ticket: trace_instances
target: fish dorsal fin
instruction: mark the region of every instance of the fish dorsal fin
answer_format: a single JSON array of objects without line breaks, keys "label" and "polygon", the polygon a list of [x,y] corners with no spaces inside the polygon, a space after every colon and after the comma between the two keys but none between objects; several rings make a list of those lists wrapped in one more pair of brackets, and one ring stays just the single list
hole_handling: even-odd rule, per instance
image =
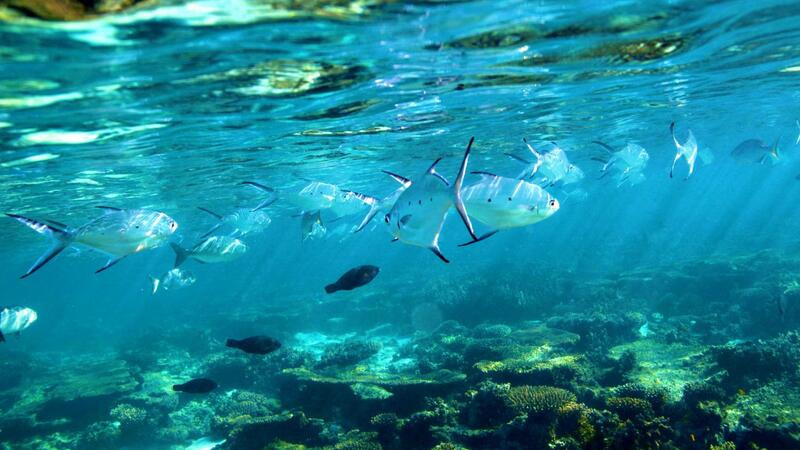
[{"label": "fish dorsal fin", "polygon": [[208,209],[203,207],[198,207],[196,208],[211,215],[217,219],[220,220],[222,220],[223,216]]},{"label": "fish dorsal fin", "polygon": [[614,153],[614,149],[608,145],[600,141],[590,141],[593,143],[599,145],[605,149],[609,153]]},{"label": "fish dorsal fin", "polygon": [[450,184],[444,176],[443,176],[437,172],[436,173],[435,166],[441,161],[441,157],[435,160],[427,170],[425,175],[431,175],[437,178],[441,181],[447,186],[450,186]]},{"label": "fish dorsal fin", "polygon": [[122,209],[115,207],[99,205],[100,206],[95,206],[96,208],[101,209],[108,211],[122,211]]},{"label": "fish dorsal fin", "polygon": [[359,193],[354,191],[346,190],[343,189],[342,192],[344,192],[353,195],[364,203],[371,206],[378,202],[378,199],[374,197],[364,194]]},{"label": "fish dorsal fin", "polygon": [[481,171],[472,171],[471,174],[477,175],[481,176],[482,179],[490,179],[499,178],[500,176],[489,172]]},{"label": "fish dorsal fin", "polygon": [[412,181],[411,180],[407,178],[391,172],[383,170],[382,172],[386,173],[388,175],[393,179],[406,188],[410,187],[412,183]]}]

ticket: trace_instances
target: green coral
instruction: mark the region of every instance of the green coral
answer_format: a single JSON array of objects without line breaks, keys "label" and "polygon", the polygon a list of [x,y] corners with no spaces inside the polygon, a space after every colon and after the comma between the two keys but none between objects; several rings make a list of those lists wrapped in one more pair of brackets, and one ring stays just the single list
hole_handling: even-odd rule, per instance
[{"label": "green coral", "polygon": [[224,429],[244,425],[260,417],[267,417],[273,414],[280,406],[277,400],[258,393],[247,391],[238,391],[229,397],[223,398],[220,403],[216,408],[216,414],[213,419],[214,424]]},{"label": "green coral", "polygon": [[147,420],[147,411],[145,410],[126,403],[121,403],[114,407],[110,412],[111,418],[120,423],[122,428],[131,428],[143,425]]},{"label": "green coral", "polygon": [[606,400],[606,402],[608,409],[616,413],[621,419],[626,420],[638,417],[648,417],[652,416],[653,412],[652,408],[649,402],[643,399],[632,397],[611,397]]},{"label": "green coral", "polygon": [[551,415],[555,415],[565,404],[576,402],[576,396],[567,390],[550,386],[519,386],[510,388],[507,397],[508,405],[518,414],[528,414],[528,416]]},{"label": "green coral", "polygon": [[639,383],[628,383],[617,387],[612,390],[615,397],[629,397],[641,399],[647,401],[650,406],[656,411],[662,408],[666,403],[668,398],[666,389],[658,386],[650,386]]},{"label": "green coral", "polygon": [[592,440],[596,434],[596,430],[591,421],[589,415],[591,410],[583,404],[574,402],[570,402],[561,407],[558,411],[558,417],[557,434],[561,436],[569,436],[580,444],[584,445]]},{"label": "green coral", "polygon": [[351,366],[376,354],[381,348],[381,344],[376,341],[349,341],[341,343],[335,344],[326,348],[317,367],[324,368],[331,366]]}]

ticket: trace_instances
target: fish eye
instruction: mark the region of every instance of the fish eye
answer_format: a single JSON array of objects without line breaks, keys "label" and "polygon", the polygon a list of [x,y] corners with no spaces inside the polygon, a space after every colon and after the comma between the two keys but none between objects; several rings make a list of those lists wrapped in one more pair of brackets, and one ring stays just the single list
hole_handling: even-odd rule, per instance
[{"label": "fish eye", "polygon": [[390,223],[390,215],[388,214],[386,214],[384,218],[385,223]]},{"label": "fish eye", "polygon": [[551,207],[555,207],[556,205],[556,201],[555,199],[551,199],[549,203],[550,208]]}]

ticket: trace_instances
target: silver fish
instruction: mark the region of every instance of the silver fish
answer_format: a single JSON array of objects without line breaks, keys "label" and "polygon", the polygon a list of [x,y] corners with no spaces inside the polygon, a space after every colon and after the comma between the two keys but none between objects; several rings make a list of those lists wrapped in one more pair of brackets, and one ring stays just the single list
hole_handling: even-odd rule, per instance
[{"label": "silver fish", "polygon": [[758,139],[747,139],[735,147],[731,152],[731,156],[738,160],[746,163],[763,164],[771,158],[775,162],[779,161],[780,155],[778,144],[778,139],[772,147]]},{"label": "silver fish", "polygon": [[627,184],[633,186],[646,180],[643,172],[646,167],[649,160],[649,155],[645,149],[637,144],[629,143],[622,150],[616,151],[612,148],[604,143],[599,141],[592,141],[607,150],[609,154],[604,157],[597,157],[593,159],[603,162],[604,164],[601,170],[604,174],[599,178],[602,178],[613,170],[617,173],[617,187]]},{"label": "silver fish", "polygon": [[411,245],[428,248],[445,263],[449,262],[440,251],[438,241],[444,221],[451,207],[455,206],[473,240],[477,239],[465,207],[461,197],[461,190],[471,148],[475,138],[471,138],[461,163],[454,185],[451,187],[447,180],[434,170],[441,158],[436,160],[422,175],[420,179],[415,181],[406,189],[402,192],[389,212],[384,217],[384,221],[388,226],[394,239]]},{"label": "silver fish", "polygon": [[321,215],[319,211],[312,212],[306,212],[301,215],[301,233],[302,241],[318,238],[323,236],[326,234],[327,230],[321,219]]},{"label": "silver fish", "polygon": [[244,207],[224,216],[216,213],[206,208],[199,207],[197,208],[211,215],[217,219],[219,222],[200,238],[204,238],[216,232],[229,236],[236,237],[242,237],[250,234],[259,233],[265,230],[271,223],[271,217],[264,211],[258,209],[252,210]]},{"label": "silver fish", "polygon": [[674,130],[675,122],[672,122],[670,126],[670,132],[677,149],[670,172],[670,178],[672,178],[676,163],[679,159],[684,158],[688,166],[688,172],[685,179],[687,179],[692,175],[698,153],[698,147],[697,142],[691,130],[688,131],[688,135],[686,140],[682,145],[675,136]]},{"label": "silver fish", "polygon": [[385,213],[389,211],[396,202],[404,190],[411,186],[412,182],[408,179],[399,175],[389,172],[383,171],[388,174],[396,181],[402,185],[388,196],[382,199],[376,201],[374,197],[364,196],[357,194],[359,199],[366,204],[370,206],[370,209],[362,221],[353,231],[355,233],[360,231],[379,213]]},{"label": "silver fish", "polygon": [[35,322],[38,318],[38,314],[31,308],[19,306],[11,307],[0,307],[0,342],[5,342],[5,334],[19,333],[27,328]]},{"label": "silver fish", "polygon": [[53,246],[37,260],[34,264],[21,278],[27,278],[51,260],[67,247],[73,245],[82,245],[109,255],[111,259],[95,273],[102,272],[115,264],[128,255],[159,247],[165,244],[178,227],[177,222],[162,212],[140,209],[125,210],[111,207],[99,206],[107,213],[77,228],[71,229],[64,224],[52,221],[41,222],[17,214],[6,214],[37,232],[50,237],[54,240]]},{"label": "silver fish", "polygon": [[585,176],[582,170],[574,164],[570,163],[566,153],[556,142],[550,142],[554,147],[549,151],[545,153],[540,153],[523,138],[524,143],[535,158],[534,163],[525,159],[512,154],[505,154],[508,156],[527,165],[526,169],[522,172],[518,178],[532,178],[536,177],[536,182],[542,185],[553,185],[557,183],[564,185],[576,183],[582,180]]},{"label": "silver fish", "polygon": [[336,217],[342,217],[361,212],[365,207],[363,198],[369,197],[349,190],[343,189],[336,185],[322,182],[315,181],[308,184],[295,194],[288,195],[287,200],[304,212],[311,212],[324,210]]},{"label": "silver fish", "polygon": [[196,282],[196,277],[191,272],[176,267],[159,276],[161,277],[150,277],[153,286],[152,290],[152,294],[155,294],[160,287],[164,290],[176,289],[190,286]]},{"label": "silver fish", "polygon": [[471,172],[481,176],[481,180],[463,188],[461,194],[464,203],[470,213],[471,217],[490,227],[491,231],[477,239],[460,246],[468,245],[487,238],[500,230],[525,226],[539,222],[548,218],[558,211],[560,206],[558,200],[553,197],[545,190],[536,184],[519,179],[508,178],[485,172]]},{"label": "silver fish", "polygon": [[170,246],[176,254],[176,259],[173,267],[178,267],[189,258],[193,259],[201,263],[215,263],[228,262],[238,258],[248,251],[247,245],[239,239],[228,236],[211,236],[204,239],[200,242],[190,249],[185,249],[175,243],[171,243]]}]

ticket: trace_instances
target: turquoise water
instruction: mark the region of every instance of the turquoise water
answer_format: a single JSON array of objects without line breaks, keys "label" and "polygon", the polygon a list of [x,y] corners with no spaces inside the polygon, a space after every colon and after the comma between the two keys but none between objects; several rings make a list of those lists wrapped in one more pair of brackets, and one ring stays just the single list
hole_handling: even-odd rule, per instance
[{"label": "turquoise water", "polygon": [[[549,1],[275,2],[206,0],[139,5],[127,11],[70,22],[41,20],[28,8],[0,10],[0,211],[44,221],[69,231],[109,213],[96,206],[161,211],[177,223],[177,231],[98,274],[109,258],[85,246],[72,245],[28,278],[19,279],[51,243],[12,218],[0,220],[1,304],[26,306],[38,312],[36,323],[1,345],[0,448],[176,448],[220,442],[219,448],[311,447],[376,448],[537,448],[703,448],[800,447],[797,333],[800,320],[798,265],[799,132],[800,8],[791,2],[553,2]],[[507,229],[465,248],[471,236],[452,207],[444,223],[438,245],[449,262],[388,232],[403,216],[436,216],[424,208],[384,220],[393,200],[361,231],[353,233],[371,207],[357,202],[343,214],[321,206],[315,235],[304,236],[300,214],[316,212],[296,195],[315,180],[382,200],[401,187],[381,170],[403,175],[421,187],[430,163],[453,184],[470,137],[475,137],[466,171],[485,171],[515,180],[527,168],[506,153],[534,161],[522,138],[543,154],[558,146],[573,165],[568,179],[545,178],[547,164],[522,185],[558,200],[558,211],[534,224]],[[218,221],[198,208],[244,216],[271,195],[277,200],[259,211],[263,226],[249,234],[225,224],[211,235],[242,241],[247,250],[230,261],[182,264],[195,282],[154,291],[151,276],[161,280],[176,260],[170,242],[192,249]],[[322,289],[350,269],[368,263],[381,270],[366,286],[329,295]],[[224,347],[225,339],[269,335],[283,344],[268,356],[252,356]],[[692,176],[683,158],[669,174],[677,150],[669,126],[681,144],[692,130],[698,149]],[[178,394],[170,386],[203,376],[220,385],[210,394]],[[649,155],[641,166],[621,160],[594,140],[617,151],[636,143]],[[748,138],[763,141],[743,157],[733,150]],[[559,388],[557,393],[522,392],[527,385]],[[477,236],[494,228],[472,217]],[[575,397],[553,407],[547,400],[560,394]],[[464,187],[482,182],[468,172]],[[274,193],[241,184],[253,180]]]}]

